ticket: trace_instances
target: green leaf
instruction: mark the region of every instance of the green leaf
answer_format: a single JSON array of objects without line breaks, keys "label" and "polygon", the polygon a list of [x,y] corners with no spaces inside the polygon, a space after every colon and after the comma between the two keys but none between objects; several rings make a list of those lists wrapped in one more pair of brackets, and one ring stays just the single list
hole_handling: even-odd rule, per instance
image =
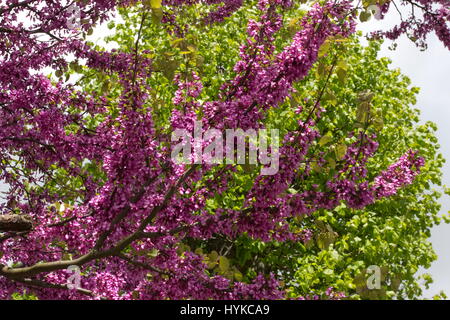
[{"label": "green leaf", "polygon": [[320,48],[318,52],[318,57],[320,58],[325,56],[329,51],[331,47],[331,42],[328,40],[324,42],[324,43]]},{"label": "green leaf", "polygon": [[219,257],[218,253],[216,252],[218,251],[212,251],[208,256],[210,261],[214,261],[214,262],[218,261]]},{"label": "green leaf", "polygon": [[360,14],[359,18],[361,22],[366,22],[370,20],[372,15],[371,14],[369,11],[362,11]]},{"label": "green leaf", "polygon": [[363,102],[362,102],[358,105],[357,114],[357,121],[360,123],[365,123],[368,121],[370,113],[370,103],[365,101]]},{"label": "green leaf", "polygon": [[152,9],[159,9],[161,8],[162,0],[150,0],[150,5]]},{"label": "green leaf", "polygon": [[336,72],[339,80],[342,84],[345,84],[347,77],[347,70],[343,68],[339,67]]},{"label": "green leaf", "polygon": [[219,261],[219,267],[222,273],[224,273],[228,271],[230,266],[229,260],[225,257],[224,256],[220,256]]},{"label": "green leaf", "polygon": [[241,282],[243,280],[243,276],[241,272],[235,267],[233,267],[233,278],[237,281]]},{"label": "green leaf", "polygon": [[339,144],[338,146],[337,144],[335,151],[337,161],[343,159],[347,152],[348,147],[344,144]]},{"label": "green leaf", "polygon": [[323,146],[329,143],[333,140],[333,138],[331,134],[332,133],[327,133],[326,135],[322,136],[320,140],[319,141],[319,145],[322,146]]}]

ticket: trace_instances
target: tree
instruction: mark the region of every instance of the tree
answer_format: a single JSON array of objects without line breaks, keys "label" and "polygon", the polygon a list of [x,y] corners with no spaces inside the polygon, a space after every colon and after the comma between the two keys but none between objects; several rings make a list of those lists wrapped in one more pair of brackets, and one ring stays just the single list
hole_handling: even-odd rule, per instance
[{"label": "tree", "polygon": [[[408,90],[406,81],[386,69],[386,61],[375,60],[376,44],[363,54],[351,39],[357,13],[373,4],[368,0],[362,9],[349,1],[317,2],[304,13],[291,1],[225,1],[216,7],[216,1],[146,1],[139,3],[108,1],[80,2],[82,29],[72,30],[68,26],[70,4],[31,0],[3,5],[0,10],[1,56],[2,155],[2,178],[10,187],[2,217],[0,282],[2,298],[26,289],[41,298],[108,298],[112,299],[181,298],[238,298],[273,299],[308,294],[311,290],[333,299],[356,289],[348,285],[349,279],[373,261],[390,263],[398,277],[389,282],[404,281],[398,296],[415,297],[419,292],[410,266],[427,265],[433,257],[425,240],[437,214],[436,194],[426,195],[427,179],[438,182],[442,159],[437,154],[431,123],[412,130],[416,118],[404,105],[414,101],[414,90]],[[261,165],[234,165],[178,164],[171,159],[171,135],[174,129],[192,129],[196,120],[201,120],[204,130],[279,128],[282,135],[279,171],[273,175],[261,175]],[[80,38],[118,6],[126,21],[117,27],[118,50],[105,51]],[[405,1],[425,10],[427,28],[417,28],[421,40],[432,28],[444,36],[449,13],[446,2],[432,1],[440,6],[435,12],[430,3]],[[68,267],[79,266],[83,273],[81,287],[68,291]],[[406,246],[402,253],[381,259],[372,251],[392,244]],[[392,136],[381,128],[384,121],[412,134],[392,144]],[[375,79],[358,77],[369,71],[399,88],[384,92],[380,86],[371,87]],[[18,11],[37,16],[30,28],[16,24]],[[350,252],[362,241],[379,232],[388,235],[364,246],[364,252]],[[409,236],[420,246],[413,257],[411,240],[404,235],[411,220],[419,224]],[[306,272],[292,273],[297,268],[315,268],[313,278],[326,280],[320,284],[305,278]],[[284,271],[273,257],[285,253],[288,269]],[[215,39],[228,44],[228,50],[211,51]],[[58,80],[42,76],[43,67],[52,67]],[[83,76],[75,85],[66,83],[74,72]],[[409,211],[403,217],[387,212],[393,209]],[[313,237],[321,251],[307,248]],[[354,60],[369,58],[363,66],[354,66]],[[419,194],[422,198],[407,205],[405,201]],[[248,20],[247,29],[235,27]],[[332,108],[339,102],[350,108]],[[330,282],[338,291],[324,287]],[[401,121],[392,121],[398,115],[405,116]],[[401,224],[400,230],[393,230],[393,224]],[[280,280],[289,280],[286,290]],[[383,1],[382,11],[391,3]]]}]

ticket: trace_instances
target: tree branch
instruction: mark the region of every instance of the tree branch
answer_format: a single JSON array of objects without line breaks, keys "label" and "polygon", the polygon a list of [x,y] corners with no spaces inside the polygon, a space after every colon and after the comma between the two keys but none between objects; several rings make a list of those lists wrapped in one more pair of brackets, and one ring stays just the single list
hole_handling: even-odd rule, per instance
[{"label": "tree branch", "polygon": [[31,230],[33,225],[31,220],[29,216],[19,215],[8,214],[6,215],[0,215],[0,231],[3,232],[25,232]]}]

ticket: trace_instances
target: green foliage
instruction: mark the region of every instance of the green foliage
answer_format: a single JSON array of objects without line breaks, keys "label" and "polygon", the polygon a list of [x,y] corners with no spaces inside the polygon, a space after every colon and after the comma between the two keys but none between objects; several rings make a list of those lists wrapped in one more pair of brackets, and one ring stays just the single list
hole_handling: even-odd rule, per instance
[{"label": "green foliage", "polygon": [[38,300],[38,299],[35,295],[28,293],[26,292],[28,291],[24,291],[22,294],[18,293],[13,293],[11,298],[13,299],[11,300]]}]

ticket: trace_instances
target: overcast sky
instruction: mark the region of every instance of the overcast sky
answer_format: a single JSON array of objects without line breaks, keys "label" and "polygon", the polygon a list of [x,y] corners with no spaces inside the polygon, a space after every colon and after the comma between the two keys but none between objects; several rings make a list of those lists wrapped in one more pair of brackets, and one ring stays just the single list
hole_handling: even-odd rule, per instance
[{"label": "overcast sky", "polygon": [[[379,55],[391,58],[393,62],[390,68],[400,68],[402,72],[411,78],[413,86],[422,88],[418,97],[417,107],[421,110],[421,122],[432,121],[436,123],[438,127],[437,135],[441,146],[441,152],[447,161],[443,169],[444,174],[443,181],[445,185],[450,186],[450,65],[450,51],[444,47],[434,34],[428,38],[429,49],[423,53],[408,39],[404,37],[399,40],[397,50],[393,52],[387,48],[392,42],[386,40]],[[438,259],[427,272],[431,273],[435,281],[425,293],[425,297],[429,298],[443,290],[450,297],[450,225],[442,224],[433,229],[431,241],[438,256]],[[372,20],[364,24],[360,25],[359,29],[366,32],[391,26],[393,21],[398,21],[398,14],[392,9],[390,14],[383,21]],[[444,194],[441,200],[442,207],[441,212],[446,214],[450,209],[450,197]]]}]

